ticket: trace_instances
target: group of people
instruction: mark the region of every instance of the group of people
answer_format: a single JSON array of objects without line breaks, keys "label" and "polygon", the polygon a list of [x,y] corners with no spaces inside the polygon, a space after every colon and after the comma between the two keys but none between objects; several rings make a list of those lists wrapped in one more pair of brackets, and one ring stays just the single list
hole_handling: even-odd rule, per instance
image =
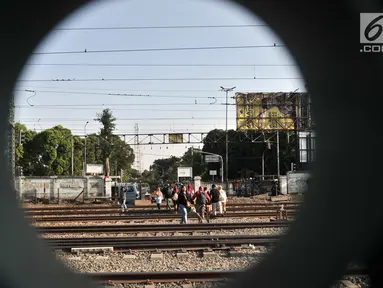
[{"label": "group of people", "polygon": [[180,189],[178,185],[170,186],[165,186],[162,190],[159,186],[153,194],[155,201],[157,204],[158,209],[161,209],[161,204],[164,199],[166,202],[166,209],[171,210],[172,204],[175,212],[181,212],[181,224],[187,224],[187,217],[188,213],[192,212],[196,214],[201,222],[206,219],[209,222],[210,215],[216,216],[218,211],[219,215],[223,215],[226,211],[227,196],[225,191],[222,189],[222,185],[217,187],[214,183],[210,190],[206,187],[200,187],[196,192],[190,183],[186,186],[182,185]]}]

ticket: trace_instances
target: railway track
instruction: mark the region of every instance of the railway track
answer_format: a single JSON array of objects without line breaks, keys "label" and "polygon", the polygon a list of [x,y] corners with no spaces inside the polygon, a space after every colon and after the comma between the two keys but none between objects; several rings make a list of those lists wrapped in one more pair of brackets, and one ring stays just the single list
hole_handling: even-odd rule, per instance
[{"label": "railway track", "polygon": [[[184,283],[193,282],[205,282],[226,281],[242,275],[245,271],[236,270],[238,271],[194,271],[178,272],[153,272],[109,273],[83,273],[83,275],[89,277],[94,281],[103,283],[106,282],[119,284],[124,283],[163,283],[186,282]],[[367,269],[363,267],[357,267],[353,268],[349,268],[346,272],[345,276],[366,276],[368,273]]]},{"label": "railway track", "polygon": [[[169,220],[180,219],[180,215],[172,214],[152,214],[150,213],[142,215],[136,215],[130,213],[122,215],[92,216],[68,216],[46,217],[25,217],[31,222],[80,222],[114,221],[121,221],[144,220]],[[227,218],[242,218],[251,217],[249,218],[257,217],[262,218],[267,217],[267,218],[276,216],[276,211],[271,212],[259,212],[237,213],[228,213],[223,216],[217,216],[218,219],[223,217]],[[296,216],[296,211],[288,211],[288,216]],[[197,216],[193,215],[188,215],[188,218],[197,218]],[[211,217],[211,219],[217,218],[215,217]]]},{"label": "railway track", "polygon": [[43,238],[44,242],[51,248],[55,250],[69,250],[73,248],[106,247],[112,247],[118,250],[132,250],[153,249],[196,248],[214,248],[231,247],[251,244],[256,245],[268,245],[276,243],[280,238],[280,236],[260,235],[205,235],[201,236],[188,236],[138,237],[114,237],[70,238]]},{"label": "railway track", "polygon": [[[73,215],[86,215],[109,214],[116,214],[120,213],[121,209],[119,208],[110,208],[106,209],[91,209],[87,210],[83,209],[60,210],[42,211],[33,211],[27,210],[23,211],[25,216],[40,216]],[[276,206],[260,206],[248,205],[250,206],[234,207],[228,207],[227,210],[228,212],[239,211],[267,211],[274,210],[278,209],[280,205]],[[159,210],[155,207],[143,209],[133,208],[129,208],[129,214],[141,214],[145,213],[158,214],[165,214],[170,212],[165,209]],[[284,209],[288,211],[291,211],[299,209],[299,206],[285,206]]]},{"label": "railway track", "polygon": [[[107,205],[99,205],[95,204],[91,205],[81,205],[63,206],[59,206],[49,207],[49,203],[46,207],[35,207],[21,208],[21,210],[26,211],[44,211],[67,210],[90,210],[94,209],[98,210],[116,208],[120,208],[120,206],[115,204]],[[253,206],[257,207],[261,207],[270,206],[270,207],[279,206],[282,204],[284,204],[286,208],[288,205],[292,205],[299,206],[303,202],[287,201],[282,202],[276,202],[254,203],[228,203],[227,206],[228,208],[233,207]],[[157,207],[153,204],[154,205],[144,205],[138,207],[141,209],[152,209]],[[161,207],[167,207],[164,203]]]},{"label": "railway track", "polygon": [[81,226],[64,226],[42,227],[35,227],[36,231],[41,234],[59,234],[82,233],[131,233],[154,232],[152,233],[161,232],[198,232],[220,230],[230,230],[254,228],[279,228],[288,227],[289,222],[285,221],[275,221],[273,222],[226,223],[196,224],[190,224],[186,225],[180,224],[156,224],[134,225],[103,225]]}]

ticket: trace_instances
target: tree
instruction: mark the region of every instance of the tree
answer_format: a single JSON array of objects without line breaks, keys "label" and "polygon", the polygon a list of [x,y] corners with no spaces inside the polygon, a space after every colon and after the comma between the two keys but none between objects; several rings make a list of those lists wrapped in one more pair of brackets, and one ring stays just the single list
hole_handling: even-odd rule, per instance
[{"label": "tree", "polygon": [[198,149],[189,148],[184,154],[181,158],[181,162],[182,166],[188,166],[193,168],[193,175],[197,176],[201,176],[204,180],[206,178],[207,172],[207,167],[205,163],[204,164],[203,156],[200,151],[196,150]]},{"label": "tree", "polygon": [[124,175],[129,175],[131,167],[134,162],[135,158],[133,149],[118,136],[112,134],[107,140],[100,135],[95,134],[91,134],[87,136],[87,162],[89,163],[106,165],[106,158],[110,162],[109,172],[115,175],[119,175],[121,170],[124,170]]},{"label": "tree", "polygon": [[129,173],[124,173],[122,181],[125,183],[130,181],[131,182],[138,182],[142,181],[142,175],[138,170],[134,169],[130,169]]},{"label": "tree", "polygon": [[[59,125],[49,129],[37,133],[26,128],[26,126],[20,123],[15,123],[15,129],[16,137],[22,131],[24,135],[24,142],[16,147],[17,159],[17,166],[22,166],[25,176],[46,176],[55,175],[59,176],[72,174],[72,144],[73,146],[73,165],[74,175],[78,176],[82,175],[84,159],[85,145],[85,139],[77,136],[73,136],[70,130]],[[105,109],[99,118],[101,123],[104,125],[99,134],[88,134],[86,143],[87,147],[87,163],[100,164],[106,165],[106,159],[108,159],[113,169],[113,173],[118,175],[121,170],[124,170],[125,175],[129,175],[134,159],[133,149],[122,139],[118,135],[108,134],[115,128],[115,124],[107,121],[112,122],[116,120],[111,114],[110,109]]]},{"label": "tree", "polygon": [[[30,157],[32,152],[34,151],[27,150],[29,149],[34,137],[37,135],[36,131],[30,130],[24,125],[18,122],[14,124],[15,130],[15,139],[16,137],[15,144],[16,164],[14,164],[18,167],[26,167],[29,165],[24,158],[26,158]],[[22,144],[20,141],[20,137],[22,132],[24,135],[24,140]],[[26,148],[28,153],[26,155]]]},{"label": "tree", "polygon": [[35,135],[31,140],[27,140],[23,145],[24,150],[22,159],[24,174],[34,176],[70,175],[71,153],[71,142],[72,134],[70,130],[59,125],[43,131]]},{"label": "tree", "polygon": [[[241,131],[229,130],[228,132],[230,141],[229,145],[229,179],[233,179],[243,177],[253,177],[262,173],[262,155],[264,155],[265,163],[265,175],[277,175],[277,160],[276,137],[275,133],[264,133],[252,131],[247,132]],[[295,156],[294,138],[292,136],[288,143],[287,138],[288,132],[283,131],[279,132],[280,146],[280,171],[282,175],[289,171],[291,161],[294,162]],[[221,155],[226,163],[225,158],[226,151],[225,142],[225,130],[216,129],[209,132],[204,140],[203,151]],[[220,163],[208,163],[209,170],[215,170],[219,171]],[[267,143],[262,141],[270,139],[270,150]],[[252,139],[258,139],[253,142]]]},{"label": "tree", "polygon": [[156,183],[155,176],[155,172],[153,170],[149,171],[150,170],[144,170],[141,175],[142,177],[142,182],[145,182],[150,184],[151,185],[156,184],[155,181]]},{"label": "tree", "polygon": [[157,183],[151,183],[152,184],[158,184],[158,182],[162,181],[163,182],[169,182],[173,183],[177,181],[177,168],[180,166],[181,158],[173,156],[169,157],[171,158],[156,159],[150,167],[151,172],[153,172],[152,178],[154,178],[154,181],[157,181]]},{"label": "tree", "polygon": [[108,108],[102,111],[102,113],[98,114],[97,113],[97,118],[95,120],[101,123],[103,127],[101,128],[100,132],[100,136],[102,140],[100,144],[102,159],[104,159],[106,176],[109,176],[110,170],[110,165],[109,167],[110,160],[110,156],[112,152],[112,142],[113,132],[115,129],[116,124],[115,123],[116,119],[113,115],[112,111]]}]

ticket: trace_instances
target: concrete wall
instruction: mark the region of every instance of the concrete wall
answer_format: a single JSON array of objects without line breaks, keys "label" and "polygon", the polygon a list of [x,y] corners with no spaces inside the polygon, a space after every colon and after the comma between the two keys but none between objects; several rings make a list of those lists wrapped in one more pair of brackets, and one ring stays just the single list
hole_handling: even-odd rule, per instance
[{"label": "concrete wall", "polygon": [[57,199],[73,199],[84,190],[84,197],[87,198],[99,196],[108,196],[111,192],[105,190],[105,181],[103,177],[59,177],[54,176],[50,177],[16,177],[15,182],[15,188],[19,195],[20,199],[29,200],[33,199],[35,197],[40,198],[44,198],[52,200]]},{"label": "concrete wall", "polygon": [[308,185],[308,180],[311,176],[311,174],[307,172],[288,172],[287,175],[287,191],[290,195],[291,194],[305,193],[307,189]]}]

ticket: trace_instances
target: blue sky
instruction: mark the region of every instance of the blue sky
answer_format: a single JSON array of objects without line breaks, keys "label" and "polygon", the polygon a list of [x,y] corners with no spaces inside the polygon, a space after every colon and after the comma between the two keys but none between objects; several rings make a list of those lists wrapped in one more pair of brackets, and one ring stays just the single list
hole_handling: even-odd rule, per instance
[{"label": "blue sky", "polygon": [[[16,103],[16,120],[26,124],[28,128],[38,131],[60,124],[72,130],[74,134],[84,134],[84,125],[88,120],[87,133],[98,132],[99,126],[93,119],[104,108],[111,108],[117,118],[117,133],[125,134],[134,133],[134,125],[138,122],[140,133],[197,132],[207,132],[215,128],[225,128],[225,94],[220,91],[220,86],[229,87],[236,86],[236,92],[277,91],[305,90],[301,79],[249,79],[254,77],[267,78],[298,78],[302,76],[296,66],[275,66],[295,63],[285,47],[266,48],[166,51],[32,55],[28,63],[41,64],[77,64],[72,66],[56,65],[27,65],[24,70],[15,89]],[[78,51],[130,49],[225,46],[270,45],[283,43],[266,25],[260,27],[155,29],[79,30],[53,30],[37,48],[35,52]],[[69,17],[56,28],[123,27],[138,27],[265,24],[242,8],[227,1],[197,0],[112,0],[95,2],[81,9]],[[190,145],[180,145],[156,146],[140,146],[142,169],[148,169],[154,159],[182,155]],[[266,66],[205,66],[201,67],[183,66],[79,66],[78,64],[162,64],[201,64],[270,65]],[[50,81],[54,79],[122,79],[131,80],[117,81]],[[229,129],[235,129],[235,105],[229,105]],[[163,80],[165,78],[220,78],[223,80]],[[112,96],[107,94],[127,94],[142,95],[136,97]],[[209,97],[216,97],[217,103],[212,105]],[[162,80],[132,81],[138,78]],[[233,78],[248,78],[248,80],[239,80]],[[31,89],[37,93],[25,92]]]}]

